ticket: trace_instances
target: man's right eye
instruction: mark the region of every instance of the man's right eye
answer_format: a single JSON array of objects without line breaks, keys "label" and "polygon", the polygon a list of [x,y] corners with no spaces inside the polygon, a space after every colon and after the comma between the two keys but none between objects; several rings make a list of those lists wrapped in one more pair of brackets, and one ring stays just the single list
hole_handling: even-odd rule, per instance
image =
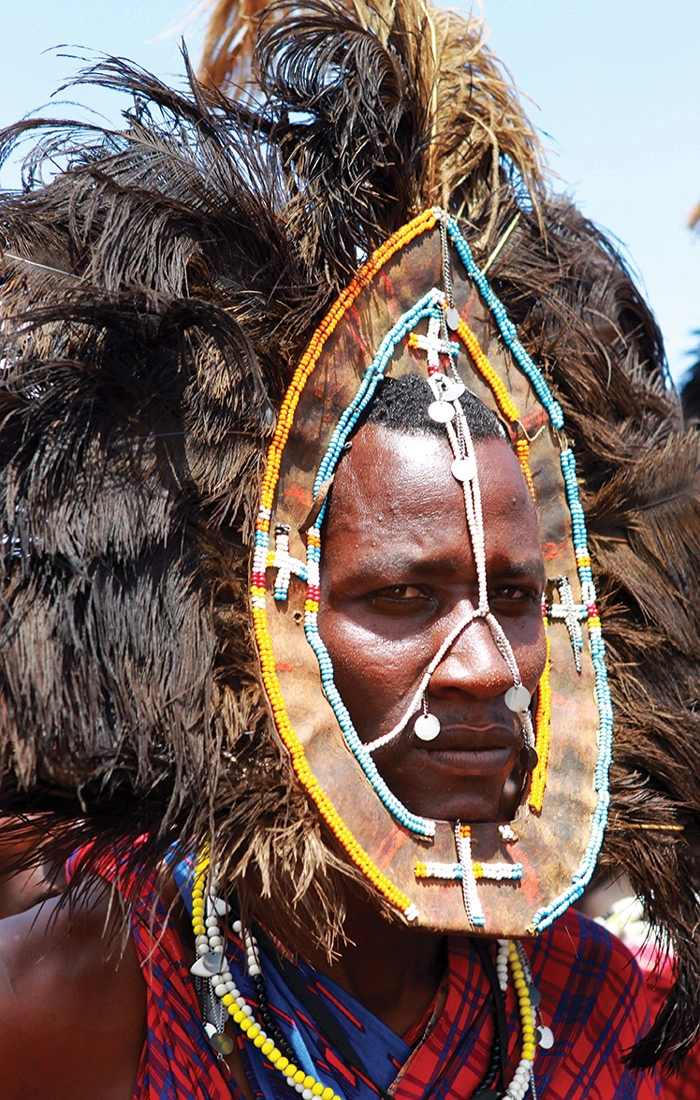
[{"label": "man's right eye", "polygon": [[429,598],[427,593],[420,587],[415,585],[404,584],[389,586],[375,591],[371,596],[372,603],[379,605],[383,603],[396,605],[399,604],[407,604],[417,600],[425,600]]}]

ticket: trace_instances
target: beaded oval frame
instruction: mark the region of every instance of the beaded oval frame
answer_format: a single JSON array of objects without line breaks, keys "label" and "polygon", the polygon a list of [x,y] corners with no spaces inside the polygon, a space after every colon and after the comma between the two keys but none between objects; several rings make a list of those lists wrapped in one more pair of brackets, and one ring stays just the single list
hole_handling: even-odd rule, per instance
[{"label": "beaded oval frame", "polygon": [[[473,256],[454,218],[433,207],[399,230],[366,261],[314,333],[282,404],[262,484],[250,588],[253,621],[264,685],[278,732],[291,756],[296,775],[339,844],[384,899],[408,920],[431,929],[515,938],[540,932],[581,895],[594,869],[606,822],[613,723],[602,636],[573,453],[565,439],[563,413]],[[426,373],[426,357],[450,359],[462,379],[508,425],[520,464],[535,501],[548,581],[546,615],[548,658],[537,693],[536,742],[539,760],[523,803],[510,825],[435,822],[412,815],[383,783],[334,685],[332,662],[316,629],[324,490],[356,422],[384,374]],[[445,309],[453,303],[460,317],[447,345],[438,332]]]}]

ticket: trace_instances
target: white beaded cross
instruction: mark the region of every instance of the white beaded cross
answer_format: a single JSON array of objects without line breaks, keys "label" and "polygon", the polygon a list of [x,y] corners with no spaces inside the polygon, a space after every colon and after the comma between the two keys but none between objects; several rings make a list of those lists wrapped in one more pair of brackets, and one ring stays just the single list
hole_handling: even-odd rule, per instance
[{"label": "white beaded cross", "polygon": [[440,355],[454,356],[458,351],[458,345],[441,337],[441,324],[438,317],[431,317],[428,323],[428,330],[427,335],[419,334],[414,334],[415,346],[427,352],[427,362],[429,367],[440,367]]},{"label": "white beaded cross", "polygon": [[582,670],[581,661],[581,654],[583,647],[583,638],[580,623],[588,619],[588,610],[585,604],[575,604],[571,585],[567,576],[558,576],[557,583],[560,600],[559,604],[552,603],[547,606],[547,615],[551,622],[559,621],[565,623],[569,636],[574,656],[576,670],[580,674]]},{"label": "white beaded cross", "polygon": [[460,881],[465,911],[469,922],[475,926],[484,926],[484,915],[477,891],[477,877],[494,881],[519,880],[522,876],[522,864],[501,862],[485,863],[472,861],[471,832],[469,827],[457,822],[454,829],[455,842],[459,863],[442,863],[435,861],[416,864],[416,873],[418,878],[448,881]]}]

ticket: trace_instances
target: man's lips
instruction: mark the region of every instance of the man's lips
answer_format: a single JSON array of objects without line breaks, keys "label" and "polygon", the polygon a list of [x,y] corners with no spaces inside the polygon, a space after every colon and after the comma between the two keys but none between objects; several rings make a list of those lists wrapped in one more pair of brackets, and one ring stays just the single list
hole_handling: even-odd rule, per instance
[{"label": "man's lips", "polygon": [[422,754],[423,765],[446,770],[452,774],[475,775],[488,775],[502,771],[513,766],[517,750],[517,733],[511,728],[500,725],[478,726],[474,727],[461,725],[441,729],[437,738],[431,742],[420,742],[415,739],[410,748]]}]

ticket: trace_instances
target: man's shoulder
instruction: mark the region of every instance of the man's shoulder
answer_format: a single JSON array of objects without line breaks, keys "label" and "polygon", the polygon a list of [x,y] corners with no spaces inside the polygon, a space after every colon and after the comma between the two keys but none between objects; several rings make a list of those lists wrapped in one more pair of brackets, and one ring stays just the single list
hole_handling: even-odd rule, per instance
[{"label": "man's shoulder", "polygon": [[[116,915],[111,911],[110,898],[101,884],[69,902],[63,895],[52,896],[25,910],[0,920],[0,954],[5,978],[11,978],[14,990],[32,986],[37,980],[48,990],[53,979],[71,982],[86,967],[103,965],[108,958],[119,952],[113,936],[116,929]],[[60,977],[65,966],[69,972],[64,978]]]},{"label": "man's shoulder", "polygon": [[[0,1062],[3,1066],[3,1097],[45,1095],[50,1080],[56,1100],[93,1095],[103,1073],[111,1074],[114,1088],[104,1096],[130,1096],[145,1029],[145,1001],[143,981],[130,937],[123,939],[105,891],[96,891],[69,907],[60,897],[52,898],[25,912],[0,920]],[[42,1019],[37,1043],[37,1011]],[[118,1067],[120,1050],[127,1068]],[[76,1091],[84,1080],[86,1090]]]}]

